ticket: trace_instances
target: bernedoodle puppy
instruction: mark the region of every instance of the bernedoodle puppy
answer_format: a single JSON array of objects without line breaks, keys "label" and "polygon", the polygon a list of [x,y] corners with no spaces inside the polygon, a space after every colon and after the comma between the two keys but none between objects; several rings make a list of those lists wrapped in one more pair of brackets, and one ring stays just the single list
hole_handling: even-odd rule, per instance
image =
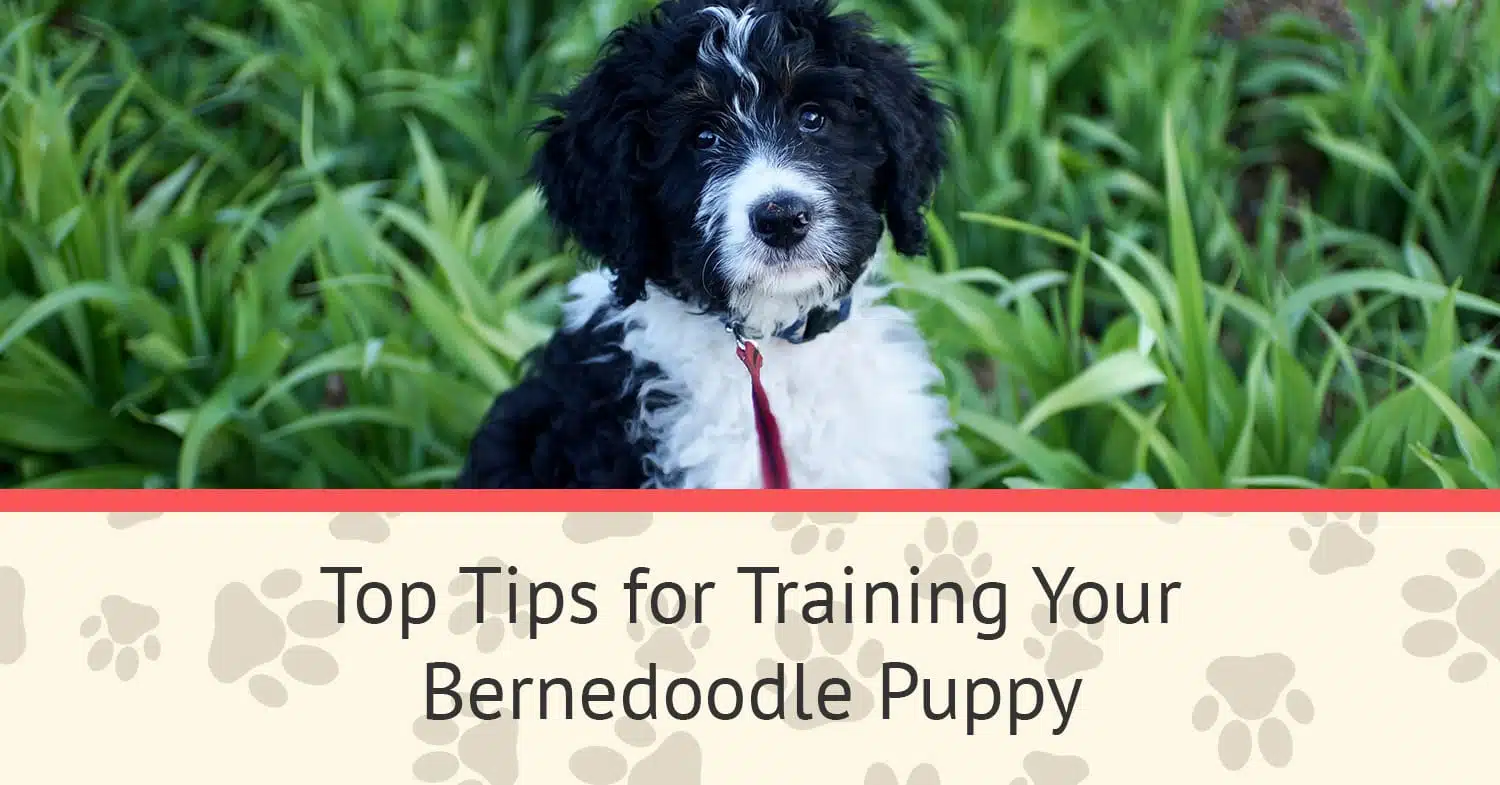
[{"label": "bernedoodle puppy", "polygon": [[457,485],[468,488],[940,488],[949,483],[949,458],[942,438],[952,427],[946,400],[932,390],[942,379],[909,315],[881,300],[886,292],[876,276],[886,230],[898,254],[921,255],[928,244],[923,212],[945,163],[947,111],[904,48],[877,38],[863,14],[835,14],[829,0],[670,0],[613,33],[593,70],[554,105],[532,170],[552,220],[602,266],[573,280],[561,328],[534,357],[523,382],[499,396],[473,440]]}]

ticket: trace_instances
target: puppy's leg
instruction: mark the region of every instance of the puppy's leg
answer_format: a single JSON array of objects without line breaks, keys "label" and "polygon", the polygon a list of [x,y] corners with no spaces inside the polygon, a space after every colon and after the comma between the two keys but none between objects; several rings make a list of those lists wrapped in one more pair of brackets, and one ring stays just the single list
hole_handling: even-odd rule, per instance
[{"label": "puppy's leg", "polygon": [[537,379],[530,379],[497,397],[471,442],[465,463],[456,481],[456,487],[467,489],[537,488],[560,487],[556,483],[569,472],[554,461],[538,461],[537,444],[547,441],[555,406],[544,383]]},{"label": "puppy's leg", "polygon": [[461,488],[631,489],[643,487],[647,480],[644,460],[648,447],[629,436],[640,411],[637,376],[629,356],[619,348],[619,333],[589,329],[557,333],[537,358],[524,382],[499,396],[470,444],[467,460],[456,484]]}]

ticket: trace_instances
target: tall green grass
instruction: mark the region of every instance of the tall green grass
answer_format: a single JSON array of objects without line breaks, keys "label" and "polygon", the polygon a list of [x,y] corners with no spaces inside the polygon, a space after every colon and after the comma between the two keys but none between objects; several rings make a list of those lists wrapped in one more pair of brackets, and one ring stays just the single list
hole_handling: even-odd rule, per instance
[{"label": "tall green grass", "polygon": [[[944,372],[956,420],[955,484],[973,487],[1496,487],[1500,389],[1497,170],[1500,166],[1500,9],[1455,16],[1366,17],[1361,47],[1290,20],[1239,46],[1212,37],[1217,3],[1138,4],[1121,0],[850,0],[930,62],[956,109],[955,156],[930,219],[935,241],[930,259],[893,259],[898,301],[915,312]],[[647,3],[596,1],[446,4],[423,0],[248,0],[169,3],[175,25],[115,4],[0,1],[0,484],[33,487],[436,487],[451,482],[479,416],[556,325],[561,287],[580,263],[549,229],[523,176],[541,94],[563,87],[589,63],[604,34]],[[1247,192],[1250,171],[1268,171],[1265,189]]]}]

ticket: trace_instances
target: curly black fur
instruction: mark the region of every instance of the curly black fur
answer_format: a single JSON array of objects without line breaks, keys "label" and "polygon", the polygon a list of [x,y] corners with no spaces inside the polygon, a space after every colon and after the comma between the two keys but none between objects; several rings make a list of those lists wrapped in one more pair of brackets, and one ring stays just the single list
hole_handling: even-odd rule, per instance
[{"label": "curly black fur", "polygon": [[598,317],[579,331],[561,331],[531,358],[532,371],[519,385],[497,397],[473,441],[458,483],[458,487],[558,489],[591,488],[640,488],[647,480],[645,458],[652,446],[648,436],[633,440],[626,429],[640,411],[640,385],[656,373],[653,367],[636,368],[632,357],[620,348],[621,327],[599,325]]}]

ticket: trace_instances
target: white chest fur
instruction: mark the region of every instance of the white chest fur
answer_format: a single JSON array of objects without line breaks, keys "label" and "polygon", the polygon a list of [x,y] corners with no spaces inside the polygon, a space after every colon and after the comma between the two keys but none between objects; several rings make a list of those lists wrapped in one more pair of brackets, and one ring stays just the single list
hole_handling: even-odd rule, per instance
[{"label": "white chest fur", "polygon": [[[793,488],[943,488],[949,483],[949,460],[941,436],[952,427],[946,401],[931,390],[942,379],[910,317],[898,308],[876,302],[878,292],[866,286],[857,291],[850,319],[830,332],[798,346],[773,337],[757,343],[765,359],[761,379],[779,425]],[[664,475],[679,477],[682,485],[693,488],[759,488],[762,482],[748,375],[735,353],[733,339],[716,318],[696,313],[677,300],[657,292],[612,317],[626,327],[624,348],[641,362],[653,362],[662,374],[642,391],[658,389],[674,396],[676,403],[641,420],[658,444],[651,460]],[[573,283],[566,315],[569,326],[578,326],[609,301],[609,280],[603,272],[581,274]]]}]

